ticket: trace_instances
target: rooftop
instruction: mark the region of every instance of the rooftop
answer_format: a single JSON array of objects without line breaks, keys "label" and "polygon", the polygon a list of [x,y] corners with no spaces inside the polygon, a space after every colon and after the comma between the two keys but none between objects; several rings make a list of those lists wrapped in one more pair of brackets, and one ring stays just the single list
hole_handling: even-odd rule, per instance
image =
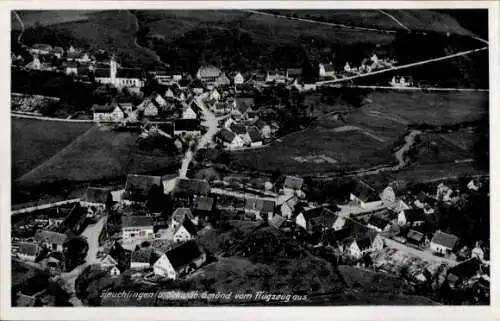
[{"label": "rooftop", "polygon": [[183,267],[189,264],[194,260],[198,258],[203,254],[197,244],[193,241],[189,241],[165,253],[170,262],[170,263],[175,270],[178,270]]},{"label": "rooftop", "polygon": [[436,231],[431,241],[433,243],[452,249],[457,245],[459,239],[455,236],[454,235],[445,233],[441,231]]},{"label": "rooftop", "polygon": [[122,228],[131,227],[152,227],[153,225],[153,217],[151,216],[122,216]]}]

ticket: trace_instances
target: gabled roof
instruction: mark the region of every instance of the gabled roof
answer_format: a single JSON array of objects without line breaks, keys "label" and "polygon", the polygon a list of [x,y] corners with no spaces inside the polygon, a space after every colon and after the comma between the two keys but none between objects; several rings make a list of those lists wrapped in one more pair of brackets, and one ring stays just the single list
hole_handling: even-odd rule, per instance
[{"label": "gabled roof", "polygon": [[153,225],[153,217],[151,216],[122,216],[122,228],[129,227],[152,227]]},{"label": "gabled roof", "polygon": [[225,128],[224,128],[219,131],[218,135],[223,141],[227,143],[231,143],[237,135]]},{"label": "gabled roof", "polygon": [[225,85],[231,84],[229,78],[225,75],[227,74],[223,73],[217,78],[215,83],[220,86]]},{"label": "gabled roof", "polygon": [[100,113],[110,113],[114,111],[117,106],[118,105],[109,105],[111,104],[100,105],[94,104],[92,107],[93,112]]},{"label": "gabled roof", "polygon": [[419,208],[415,208],[413,209],[409,209],[404,211],[404,213],[406,220],[411,222],[420,221],[424,221],[425,219],[425,217],[424,210]]},{"label": "gabled roof", "polygon": [[195,207],[196,210],[207,211],[212,211],[214,207],[214,198],[208,197],[200,197],[197,201]]},{"label": "gabled roof", "polygon": [[369,218],[368,223],[368,224],[374,226],[378,228],[383,229],[389,224],[389,221],[375,215],[373,215]]},{"label": "gabled roof", "polygon": [[247,131],[251,141],[253,142],[257,142],[262,141],[262,138],[259,132],[256,127],[252,126],[253,127],[247,127]]},{"label": "gabled roof", "polygon": [[184,221],[186,217],[190,220],[194,219],[194,217],[190,209],[189,208],[185,208],[179,207],[174,211],[172,215],[172,219],[180,223],[184,222]]},{"label": "gabled roof", "polygon": [[454,236],[455,235],[445,233],[440,231],[436,231],[434,235],[431,241],[431,242],[442,246],[448,248],[452,249],[457,245],[458,241],[458,237]]},{"label": "gabled roof", "polygon": [[245,208],[249,210],[254,210],[256,211],[269,213],[274,211],[275,202],[271,200],[264,199],[258,198],[246,198],[245,204]]},{"label": "gabled roof", "polygon": [[197,119],[175,119],[174,122],[174,127],[176,131],[198,131],[200,128],[200,121]]},{"label": "gabled roof", "polygon": [[116,77],[118,78],[135,79],[143,79],[144,77],[144,72],[142,69],[138,68],[118,68]]},{"label": "gabled roof", "polygon": [[193,80],[188,79],[184,79],[184,78],[180,80],[176,83],[181,87],[185,87],[189,86],[192,81]]},{"label": "gabled roof", "polygon": [[230,126],[231,131],[236,134],[245,134],[247,133],[246,128],[245,126],[237,123],[232,123]]},{"label": "gabled roof", "polygon": [[111,190],[107,188],[89,187],[86,191],[84,195],[81,199],[83,201],[91,203],[98,203],[105,204],[108,202],[109,198],[111,195]]},{"label": "gabled roof", "polygon": [[334,212],[328,209],[324,208],[323,209],[320,215],[314,218],[312,218],[312,221],[316,224],[318,224],[325,227],[332,227],[335,222],[336,222],[338,217],[337,216]]},{"label": "gabled roof", "polygon": [[59,233],[47,230],[42,230],[39,235],[40,235],[39,238],[50,243],[54,244],[63,245],[69,237],[65,234]]},{"label": "gabled roof", "polygon": [[302,187],[304,181],[303,178],[299,177],[291,176],[287,176],[285,179],[285,181],[283,187],[286,188],[297,190],[300,190]]},{"label": "gabled roof", "polygon": [[413,230],[409,230],[409,231],[407,235],[407,239],[409,239],[417,242],[421,242],[424,238],[424,234],[420,232]]},{"label": "gabled roof", "polygon": [[162,180],[161,176],[142,175],[136,174],[128,174],[125,189],[127,191],[132,191],[140,193],[143,196],[147,196],[153,186],[157,186],[163,188]]},{"label": "gabled roof", "polygon": [[255,122],[255,126],[260,130],[261,130],[266,126],[268,126],[268,124],[261,119],[259,119]]},{"label": "gabled roof", "polygon": [[207,78],[218,77],[221,73],[221,71],[219,69],[212,65],[206,65],[208,66],[203,66],[199,68],[198,73],[202,78]]},{"label": "gabled roof", "polygon": [[190,87],[197,88],[204,88],[205,86],[201,80],[199,79],[195,79],[190,83]]},{"label": "gabled roof", "polygon": [[36,243],[26,242],[20,242],[19,244],[18,253],[31,256],[37,256],[40,250],[40,249]]},{"label": "gabled roof", "polygon": [[371,235],[369,235],[356,239],[356,242],[360,250],[364,250],[370,248],[372,244],[375,239],[375,237]]},{"label": "gabled roof", "polygon": [[480,260],[474,257],[459,264],[449,269],[447,273],[455,275],[458,277],[462,279],[466,279],[471,277],[475,275],[480,268]]},{"label": "gabled roof", "polygon": [[302,75],[302,68],[288,68],[287,71],[288,76],[291,77],[297,77],[301,75]]},{"label": "gabled roof", "polygon": [[210,191],[210,187],[209,183],[205,180],[195,179],[188,179],[182,178],[178,180],[176,185],[174,189],[174,193],[177,194],[177,193],[191,195],[207,195]]},{"label": "gabled roof", "polygon": [[132,262],[143,263],[149,263],[151,259],[151,256],[153,252],[151,248],[142,248],[140,249],[132,252],[131,255],[131,264]]},{"label": "gabled roof", "polygon": [[189,241],[165,253],[170,263],[175,270],[178,270],[183,267],[190,264],[193,261],[198,258],[203,254],[197,244],[193,241]]},{"label": "gabled roof", "polygon": [[196,227],[193,222],[189,219],[185,219],[182,224],[183,227],[187,230],[190,235],[194,236],[197,234],[197,230]]},{"label": "gabled roof", "polygon": [[236,109],[237,109],[243,114],[250,108],[252,108],[255,104],[254,98],[249,97],[241,98],[243,97],[238,97],[235,99],[235,103]]},{"label": "gabled roof", "polygon": [[285,221],[285,219],[280,215],[274,215],[269,222],[270,225],[275,227],[279,229],[283,224]]},{"label": "gabled roof", "polygon": [[48,50],[52,50],[52,46],[48,44],[44,44],[39,43],[32,45],[31,49]]}]

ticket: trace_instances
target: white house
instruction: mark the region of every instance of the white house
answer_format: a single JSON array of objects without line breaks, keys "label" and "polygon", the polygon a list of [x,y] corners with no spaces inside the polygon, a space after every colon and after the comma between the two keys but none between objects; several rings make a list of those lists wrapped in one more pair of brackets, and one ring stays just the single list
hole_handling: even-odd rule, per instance
[{"label": "white house", "polygon": [[307,222],[303,213],[301,213],[296,217],[295,222],[297,226],[301,226],[303,229],[307,230]]},{"label": "white house", "polygon": [[165,238],[170,241],[177,243],[182,243],[188,241],[192,239],[196,236],[197,232],[196,228],[195,223],[197,224],[197,220],[193,216],[189,208],[177,208],[172,215],[171,219],[168,226]]},{"label": "white house", "polygon": [[450,252],[454,249],[457,244],[459,239],[456,236],[442,232],[438,230],[439,231],[436,231],[430,243],[430,248],[432,252],[436,253],[445,254]]},{"label": "white house", "polygon": [[243,147],[245,143],[243,139],[242,138],[226,128],[223,128],[223,129],[219,131],[218,136],[221,140],[226,148],[231,149],[241,148]]},{"label": "white house", "polygon": [[376,236],[371,236],[371,235],[353,240],[347,247],[346,249],[349,255],[356,259],[360,259],[363,255],[369,252],[381,250],[383,248],[384,244],[383,240],[379,234],[374,235]]},{"label": "white house", "polygon": [[322,77],[334,77],[335,75],[335,71],[333,63],[325,64],[320,63],[319,66],[319,76]]},{"label": "white house", "polygon": [[59,252],[63,252],[64,244],[68,238],[66,234],[59,233],[47,230],[42,230],[38,236],[37,237],[37,238],[41,244],[50,250],[53,251]]},{"label": "white house", "polygon": [[424,210],[419,208],[414,208],[416,209],[409,209],[401,211],[398,215],[398,225],[403,226],[408,224],[412,224],[412,226],[423,224],[425,220],[425,214]]},{"label": "white house", "polygon": [[218,101],[221,97],[219,93],[215,88],[210,94],[209,99],[212,100]]},{"label": "white house", "polygon": [[80,197],[80,205],[86,207],[94,207],[100,210],[105,210],[106,206],[110,204],[112,200],[111,190],[108,188],[88,187],[85,193],[81,199]]},{"label": "white house", "polygon": [[65,71],[66,75],[77,75],[78,73],[78,66],[76,62],[69,62],[66,66]]},{"label": "white house", "polygon": [[20,259],[34,262],[36,258],[37,258],[41,251],[41,250],[37,243],[21,242],[17,251],[17,255]]},{"label": "white house", "polygon": [[211,65],[207,65],[209,66],[203,66],[198,69],[196,76],[196,78],[201,80],[202,82],[207,83],[214,83],[221,74],[221,70]]},{"label": "white house", "polygon": [[33,60],[25,66],[26,68],[34,70],[40,70],[42,69],[42,65],[38,57],[38,56],[35,55],[33,58]]},{"label": "white house", "polygon": [[161,255],[159,259],[154,263],[153,267],[154,275],[173,280],[177,279],[180,276],[198,268],[206,262],[206,255],[197,245],[194,241],[189,241],[172,249]]},{"label": "white house", "polygon": [[123,239],[134,238],[150,238],[154,235],[153,232],[153,218],[150,216],[122,216],[122,235]]},{"label": "white house", "polygon": [[378,232],[382,232],[387,231],[390,227],[390,222],[377,216],[373,215],[369,218],[367,226],[368,227],[377,231]]},{"label": "white house", "polygon": [[93,117],[94,121],[101,122],[120,122],[124,120],[125,114],[118,104],[113,104],[111,105],[95,105],[92,107],[93,113]]},{"label": "white house", "polygon": [[238,72],[234,77],[234,84],[236,85],[243,84],[244,82],[244,78],[240,72]]},{"label": "white house", "polygon": [[198,117],[197,113],[194,110],[191,105],[191,104],[189,105],[185,104],[183,108],[182,117],[182,119],[197,119]]},{"label": "white house", "polygon": [[117,276],[121,274],[120,270],[116,267],[118,266],[113,266],[108,269],[108,273],[112,276]]}]

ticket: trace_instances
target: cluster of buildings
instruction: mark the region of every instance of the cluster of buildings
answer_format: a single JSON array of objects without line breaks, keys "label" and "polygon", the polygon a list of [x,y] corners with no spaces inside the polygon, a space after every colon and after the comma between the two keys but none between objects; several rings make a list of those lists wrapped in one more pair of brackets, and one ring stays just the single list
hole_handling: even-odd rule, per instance
[{"label": "cluster of buildings", "polygon": [[366,58],[362,60],[360,66],[356,67],[352,67],[350,63],[348,62],[345,63],[343,71],[348,75],[353,75],[367,73],[383,69],[390,68],[398,62],[392,59],[382,58],[378,58],[376,54],[373,54],[370,58]]}]

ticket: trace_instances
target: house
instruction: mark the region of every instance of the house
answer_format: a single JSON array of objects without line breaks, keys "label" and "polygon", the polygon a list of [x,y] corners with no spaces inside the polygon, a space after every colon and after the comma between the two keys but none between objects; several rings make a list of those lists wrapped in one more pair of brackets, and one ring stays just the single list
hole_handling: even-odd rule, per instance
[{"label": "house", "polygon": [[218,138],[222,141],[225,148],[230,149],[234,149],[241,148],[243,147],[245,143],[243,139],[240,136],[225,128],[224,128],[220,130],[218,134]]},{"label": "house", "polygon": [[289,80],[298,78],[299,77],[302,75],[302,68],[288,68],[286,71],[286,78],[290,79]]},{"label": "house", "polygon": [[198,246],[194,241],[189,241],[162,254],[158,260],[154,263],[153,270],[155,275],[174,280],[183,275],[189,273],[189,272],[198,268],[206,262],[206,255]]},{"label": "house", "polygon": [[78,64],[75,62],[68,62],[67,66],[66,64],[65,73],[67,75],[77,75],[78,73]]},{"label": "house", "polygon": [[300,214],[304,215],[307,224],[307,228],[308,232],[312,232],[315,228],[323,231],[334,228],[336,223],[338,226],[343,225],[339,229],[346,223],[337,222],[339,217],[332,208],[321,206],[311,209],[306,209]]},{"label": "house", "polygon": [[188,210],[190,215],[180,215],[180,213],[176,213],[181,209],[179,207],[172,216],[165,238],[166,239],[175,243],[182,243],[188,241],[192,239],[196,236],[197,232],[196,226],[193,222],[193,217],[188,208],[183,210]]},{"label": "house", "polygon": [[207,218],[211,216],[213,213],[215,209],[215,202],[214,198],[210,197],[199,197],[193,209],[195,215],[198,216]]},{"label": "house", "polygon": [[227,77],[225,73],[222,73],[215,81],[214,85],[217,87],[222,87],[229,86],[231,82],[229,78]]},{"label": "house", "polygon": [[335,220],[332,226],[332,229],[336,231],[340,230],[345,227],[346,219],[345,217],[341,215],[337,215]]},{"label": "house", "polygon": [[33,60],[25,66],[25,68],[35,70],[41,70],[42,68],[42,64],[38,56],[34,55],[36,56],[33,56]]},{"label": "house", "polygon": [[262,146],[262,138],[259,132],[255,126],[251,126],[253,127],[247,127],[247,132],[250,139],[250,146],[253,147]]},{"label": "house", "polygon": [[269,225],[274,227],[278,229],[280,229],[283,224],[284,224],[285,220],[286,219],[282,216],[278,214],[276,215],[274,215],[268,222]]},{"label": "house", "polygon": [[154,96],[145,99],[138,107],[138,109],[143,111],[144,116],[149,117],[154,117],[158,115],[160,109],[160,105]]},{"label": "house", "polygon": [[65,234],[59,233],[47,230],[42,230],[38,236],[37,237],[37,238],[42,246],[44,246],[50,250],[53,251],[59,252],[63,252],[64,245],[68,238],[69,237]]},{"label": "house", "polygon": [[179,89],[183,90],[188,88],[192,81],[191,79],[182,79],[178,81],[177,84],[179,88]]},{"label": "house", "polygon": [[365,254],[374,251],[378,251],[383,249],[384,243],[379,233],[374,235],[368,235],[363,237],[357,238],[350,242],[346,249],[347,254],[357,260],[361,259]]},{"label": "house", "polygon": [[20,259],[34,262],[39,255],[41,251],[41,250],[37,243],[25,242],[20,242],[17,251],[17,255]]},{"label": "house", "polygon": [[205,89],[205,85],[200,79],[196,79],[191,82],[190,86],[192,89],[194,93],[199,95],[203,93]]},{"label": "house", "polygon": [[213,109],[214,113],[218,116],[223,115],[229,112],[230,110],[230,108],[226,102],[216,102],[215,104],[214,102]]},{"label": "house", "polygon": [[456,288],[463,284],[473,277],[476,276],[480,276],[480,261],[476,258],[472,258],[452,267],[448,270],[447,281],[451,288]]},{"label": "house", "polygon": [[117,266],[118,264],[118,263],[112,256],[108,254],[101,255],[103,256],[97,258],[97,264],[99,264],[102,268],[106,269]]},{"label": "house", "polygon": [[149,238],[153,237],[153,216],[122,216],[122,235],[123,239],[134,238]]},{"label": "house", "polygon": [[481,185],[482,184],[478,181],[474,179],[467,184],[467,188],[472,191],[478,191],[480,189]]},{"label": "house", "polygon": [[113,266],[106,268],[110,276],[119,276],[121,273],[117,266]]},{"label": "house", "polygon": [[206,65],[208,66],[203,66],[198,69],[196,76],[196,78],[200,80],[205,83],[214,83],[221,74],[221,73],[220,69],[216,68],[217,67],[210,65]]},{"label": "house", "polygon": [[209,183],[205,180],[199,179],[193,179],[181,178],[178,179],[174,188],[172,192],[175,197],[180,198],[187,200],[192,200],[202,196],[207,196],[210,191],[210,187]]},{"label": "house", "polygon": [[276,72],[272,73],[268,72],[266,76],[265,81],[267,83],[286,83],[287,79],[287,77],[284,73],[280,72]]},{"label": "house", "polygon": [[484,252],[480,246],[478,241],[474,248],[471,252],[471,257],[475,257],[482,261],[484,260]]},{"label": "house", "polygon": [[280,211],[282,216],[287,219],[291,219],[295,209],[295,205],[299,202],[299,200],[297,196],[293,195],[283,202],[280,207]]},{"label": "house", "polygon": [[143,269],[147,269],[151,267],[151,261],[153,252],[151,248],[142,248],[137,250],[136,250],[131,253],[130,264],[130,268],[133,269],[141,270]]},{"label": "house", "polygon": [[259,130],[263,139],[269,139],[271,136],[271,128],[267,123],[260,119],[258,119],[255,124],[255,125]]},{"label": "house", "polygon": [[367,226],[375,230],[380,233],[380,232],[384,232],[389,230],[390,226],[390,222],[382,218],[375,215],[373,215],[369,218]]},{"label": "house", "polygon": [[30,48],[27,50],[32,54],[43,55],[47,55],[51,53],[53,49],[51,48],[53,47],[47,44],[43,44],[37,43],[39,44],[35,44]]},{"label": "house", "polygon": [[93,105],[92,109],[93,111],[93,117],[94,121],[101,122],[122,122],[125,118],[125,113],[118,104],[113,104],[111,105],[107,104],[105,105]]},{"label": "house", "polygon": [[245,80],[244,79],[244,78],[240,72],[238,72],[234,77],[233,81],[235,85],[243,84]]},{"label": "house", "polygon": [[264,218],[271,219],[274,212],[275,202],[272,200],[257,198],[250,197],[245,199],[245,213],[255,214],[256,219],[263,220]]},{"label": "house", "polygon": [[87,207],[94,207],[103,210],[112,203],[112,199],[111,190],[108,188],[88,187],[84,195],[80,200],[80,205]]},{"label": "house", "polygon": [[283,193],[286,195],[290,195],[296,193],[296,192],[301,190],[304,182],[303,178],[299,177],[291,176],[287,176],[284,183],[283,188]]},{"label": "house", "polygon": [[451,234],[448,234],[438,230],[439,231],[436,231],[430,243],[430,248],[432,252],[442,254],[450,253],[455,247],[457,245],[459,238]]},{"label": "house", "polygon": [[243,116],[246,112],[251,111],[253,111],[253,107],[255,106],[255,102],[254,98],[248,97],[237,97],[234,101],[234,109],[238,110],[241,114]]},{"label": "house", "polygon": [[320,63],[319,66],[319,76],[322,77],[334,77],[335,75],[335,71],[334,66],[332,63],[324,64]]},{"label": "house", "polygon": [[174,122],[174,134],[177,135],[186,135],[184,134],[199,135],[200,133],[200,121],[197,119],[175,119]]},{"label": "house", "polygon": [[147,199],[153,189],[157,189],[157,192],[163,194],[163,185],[161,176],[142,175],[136,174],[128,174],[127,177],[125,188],[124,200],[134,202],[139,201],[143,201]]},{"label": "house", "polygon": [[198,117],[198,114],[197,114],[192,106],[193,106],[192,102],[191,104],[184,104],[182,112],[182,119],[195,119],[195,121]]},{"label": "house", "polygon": [[410,229],[406,237],[408,243],[410,243],[416,246],[420,246],[424,245],[425,241],[425,237],[423,233]]},{"label": "house", "polygon": [[217,90],[215,89],[210,92],[209,99],[212,100],[218,101],[221,97],[221,96]]},{"label": "house", "polygon": [[425,221],[425,214],[424,210],[419,208],[414,208],[416,209],[409,209],[401,211],[398,215],[398,225],[403,226],[409,224],[413,226],[417,226],[423,224]]},{"label": "house", "polygon": [[113,57],[110,60],[109,68],[97,68],[94,74],[96,82],[100,84],[108,84],[116,88],[120,89],[127,88],[138,93],[139,93],[140,88],[144,87],[145,84],[144,79],[145,78],[143,70],[138,68],[119,68],[117,63]]}]

